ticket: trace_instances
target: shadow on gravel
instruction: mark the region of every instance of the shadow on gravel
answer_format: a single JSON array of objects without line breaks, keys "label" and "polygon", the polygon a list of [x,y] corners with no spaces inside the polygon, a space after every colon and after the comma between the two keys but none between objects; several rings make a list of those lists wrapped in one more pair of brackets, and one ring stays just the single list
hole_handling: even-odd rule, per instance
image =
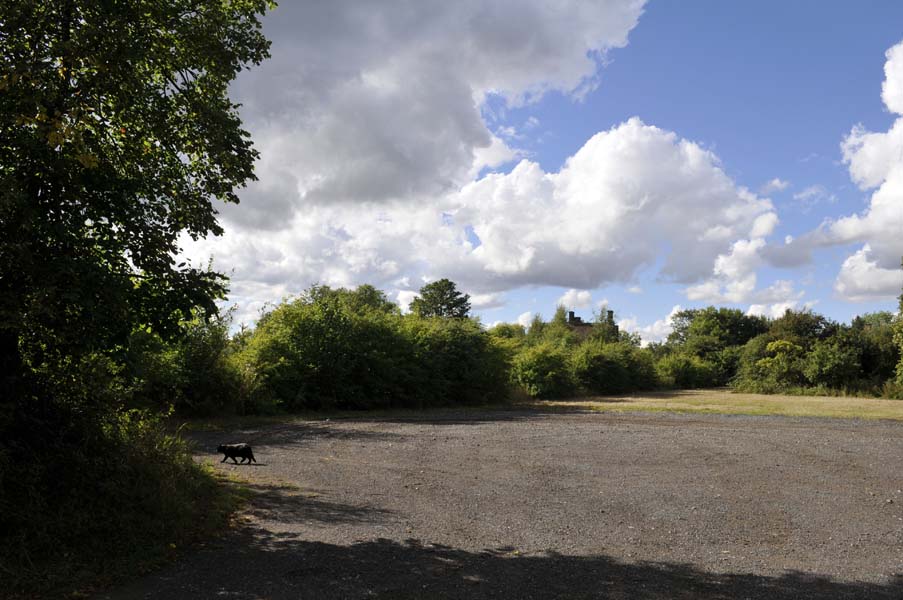
[{"label": "shadow on gravel", "polygon": [[274,600],[305,598],[329,599],[380,598],[509,598],[513,599],[588,598],[655,600],[676,599],[858,599],[897,600],[903,596],[903,577],[884,584],[839,582],[794,571],[775,578],[742,573],[712,574],[684,564],[642,562],[629,564],[604,556],[578,557],[550,553],[538,556],[518,556],[513,549],[473,552],[411,540],[400,542],[382,539],[343,546],[300,540],[284,535],[246,529],[225,542],[226,548],[211,550],[180,565],[176,573],[161,574],[106,597],[116,599],[139,598],[266,598]]},{"label": "shadow on gravel", "polygon": [[[250,444],[256,448],[260,446],[279,447],[302,446],[328,439],[352,441],[403,441],[408,436],[389,432],[376,432],[333,427],[328,420],[315,422],[298,422],[243,428],[232,431],[190,431],[182,434],[185,439],[192,443],[196,454],[216,454],[216,447],[221,444],[242,442]],[[366,422],[372,419],[361,419]]]},{"label": "shadow on gravel", "polygon": [[247,511],[251,516],[264,520],[288,524],[295,523],[317,522],[331,524],[368,523],[384,521],[393,518],[395,513],[391,511],[367,506],[355,506],[319,500],[316,495],[293,486],[266,484],[243,484],[253,495],[253,501]]},{"label": "shadow on gravel", "polygon": [[547,418],[551,416],[585,414],[594,412],[585,408],[571,405],[549,405],[535,406],[528,404],[519,405],[515,404],[509,408],[495,409],[472,409],[460,408],[446,411],[441,409],[427,410],[420,413],[393,416],[361,417],[360,422],[399,423],[424,424],[431,425],[477,425],[496,422],[512,422],[533,420],[539,418]]},{"label": "shadow on gravel", "polygon": [[514,404],[509,407],[497,408],[471,408],[461,407],[450,409],[437,408],[393,414],[361,412],[359,416],[355,415],[315,421],[272,424],[241,428],[230,431],[188,431],[181,434],[184,438],[194,444],[196,453],[215,453],[215,449],[219,444],[245,442],[255,446],[299,446],[330,439],[365,442],[370,441],[401,442],[411,437],[405,434],[355,429],[347,425],[380,423],[397,424],[460,425],[523,421],[558,415],[593,413],[593,411],[574,405],[548,405]]}]

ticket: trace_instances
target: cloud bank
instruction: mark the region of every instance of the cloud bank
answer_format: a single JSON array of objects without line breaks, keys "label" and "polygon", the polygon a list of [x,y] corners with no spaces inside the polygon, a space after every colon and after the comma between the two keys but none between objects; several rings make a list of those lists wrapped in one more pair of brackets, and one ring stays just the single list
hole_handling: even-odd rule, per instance
[{"label": "cloud bank", "polygon": [[[240,77],[233,90],[261,154],[257,181],[242,192],[242,205],[223,208],[224,238],[184,244],[188,256],[201,261],[213,254],[216,267],[231,273],[232,294],[248,320],[266,303],[300,291],[315,282],[343,287],[372,282],[405,306],[424,282],[448,276],[470,295],[475,308],[490,309],[505,303],[505,292],[527,286],[556,286],[574,291],[567,303],[580,308],[590,301],[578,294],[612,283],[635,285],[638,272],[650,272],[660,281],[683,284],[688,301],[753,304],[759,312],[801,301],[802,294],[788,280],[761,287],[756,275],[763,265],[797,266],[810,260],[813,249],[832,244],[860,244],[842,266],[834,290],[846,299],[872,299],[900,293],[898,265],[903,243],[903,118],[884,134],[855,127],[842,143],[843,158],[860,188],[873,191],[868,210],[836,220],[780,246],[767,243],[779,220],[767,193],[787,191],[790,183],[775,177],[755,193],[732,181],[711,149],[635,117],[592,136],[556,171],[545,169],[516,146],[541,125],[534,116],[513,127],[499,118],[506,108],[529,105],[548,93],[560,93],[578,99],[597,86],[608,52],[625,46],[643,11],[643,0],[475,3],[419,2],[343,3],[285,3],[266,20],[266,32],[273,40],[273,59]],[[903,44],[888,50],[882,98],[890,111],[903,116]],[[800,190],[797,201],[814,202],[821,189]],[[504,172],[485,171],[506,164]]]},{"label": "cloud bank", "polygon": [[842,299],[852,301],[870,301],[891,299],[899,294],[903,281],[900,262],[903,251],[903,146],[903,41],[887,51],[882,98],[888,111],[898,116],[887,132],[870,132],[860,125],[855,125],[841,143],[842,160],[848,167],[851,178],[862,191],[872,191],[867,209],[859,213],[828,221],[815,230],[779,246],[766,249],[763,254],[771,264],[781,267],[794,267],[811,262],[813,251],[827,246],[859,244],[859,248],[842,263],[834,285],[834,291]]}]

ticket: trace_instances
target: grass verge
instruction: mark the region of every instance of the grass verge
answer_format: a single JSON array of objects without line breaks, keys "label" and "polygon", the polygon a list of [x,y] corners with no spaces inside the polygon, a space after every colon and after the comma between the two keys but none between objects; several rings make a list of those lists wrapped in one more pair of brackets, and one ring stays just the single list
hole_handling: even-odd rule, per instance
[{"label": "grass verge", "polygon": [[216,472],[210,464],[196,464],[182,439],[152,428],[139,433],[132,431],[117,443],[119,453],[102,464],[86,462],[81,463],[81,482],[71,482],[56,494],[34,494],[43,501],[33,506],[19,506],[20,532],[0,553],[0,578],[3,582],[0,598],[85,598],[126,579],[149,572],[174,559],[197,544],[227,530],[235,513],[251,494],[241,483]]},{"label": "grass verge", "polygon": [[687,390],[655,392],[616,396],[592,397],[553,401],[535,401],[535,405],[549,410],[575,408],[603,412],[625,412],[629,411],[760,415],[903,420],[903,401],[875,398],[827,396],[770,395],[746,393],[733,393],[728,390],[719,389],[715,390]]}]

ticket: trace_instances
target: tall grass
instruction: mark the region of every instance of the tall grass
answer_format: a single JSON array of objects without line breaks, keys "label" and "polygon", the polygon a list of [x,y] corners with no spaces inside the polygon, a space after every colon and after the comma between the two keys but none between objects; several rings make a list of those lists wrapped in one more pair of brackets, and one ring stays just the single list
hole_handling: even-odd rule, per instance
[{"label": "tall grass", "polygon": [[[0,458],[0,503],[0,528],[4,528],[4,543],[0,549],[0,574],[5,586],[1,595],[57,598],[86,587],[111,583],[124,575],[138,573],[175,555],[179,549],[225,526],[239,499],[231,488],[219,485],[211,469],[195,463],[185,442],[177,435],[167,434],[162,417],[135,410],[112,415],[98,429],[69,411],[67,424],[54,423],[63,434],[53,439],[44,439],[41,447],[13,449]],[[37,433],[47,424],[37,412],[19,420]],[[31,450],[30,460],[24,461],[16,454]]]}]

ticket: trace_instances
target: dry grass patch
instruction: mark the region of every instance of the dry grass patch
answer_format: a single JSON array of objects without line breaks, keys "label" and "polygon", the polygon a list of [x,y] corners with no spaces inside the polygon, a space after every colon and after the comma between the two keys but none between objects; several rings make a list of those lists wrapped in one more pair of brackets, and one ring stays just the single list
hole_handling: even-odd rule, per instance
[{"label": "dry grass patch", "polygon": [[536,402],[540,406],[553,409],[577,407],[595,411],[651,411],[759,415],[773,415],[803,417],[823,417],[903,420],[903,401],[871,398],[774,395],[739,393],[719,389],[715,390],[688,390],[645,393],[619,396],[591,397],[569,400]]}]

